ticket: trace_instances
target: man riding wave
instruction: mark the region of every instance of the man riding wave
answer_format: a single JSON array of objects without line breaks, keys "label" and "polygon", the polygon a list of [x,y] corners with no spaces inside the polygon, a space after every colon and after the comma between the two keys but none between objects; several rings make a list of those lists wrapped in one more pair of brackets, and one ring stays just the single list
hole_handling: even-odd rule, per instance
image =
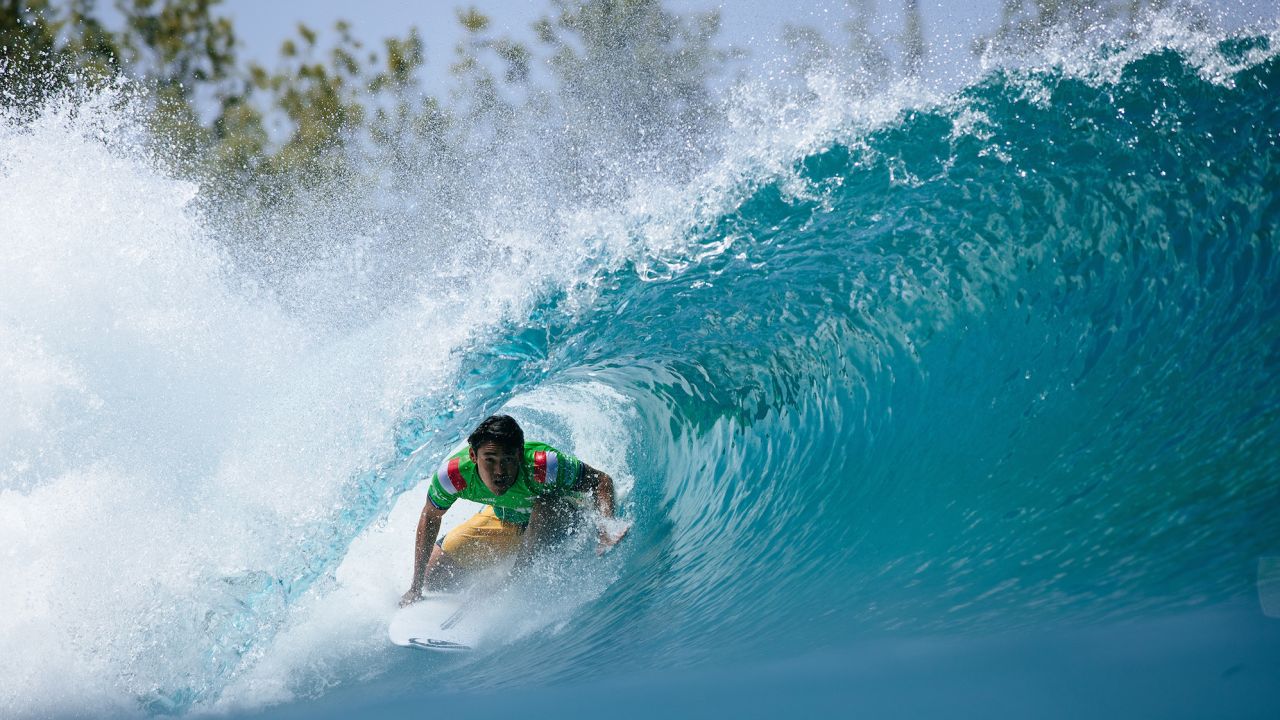
[{"label": "man riding wave", "polygon": [[[484,420],[468,437],[466,447],[445,460],[434,473],[417,528],[412,586],[399,601],[402,607],[421,599],[428,586],[444,585],[464,573],[481,569],[515,555],[514,573],[528,565],[537,546],[551,539],[574,512],[573,499],[589,491],[602,518],[614,518],[614,486],[610,475],[544,443],[526,442],[522,428],[508,415],[494,415]],[[443,516],[459,497],[485,505],[484,509],[448,533],[440,542],[436,542]],[[628,529],[615,533],[600,527],[596,554],[601,554],[621,540]]]}]

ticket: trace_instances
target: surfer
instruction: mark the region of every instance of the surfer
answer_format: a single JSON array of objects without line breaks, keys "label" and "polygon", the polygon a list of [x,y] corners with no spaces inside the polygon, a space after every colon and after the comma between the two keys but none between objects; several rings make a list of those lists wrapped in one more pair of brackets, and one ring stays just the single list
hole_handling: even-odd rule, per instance
[{"label": "surfer", "polygon": [[[523,429],[508,415],[494,415],[485,419],[468,437],[466,447],[444,461],[433,475],[417,528],[413,574],[410,588],[399,603],[404,607],[421,599],[429,582],[433,587],[447,582],[468,571],[479,569],[515,555],[514,574],[527,566],[537,546],[552,539],[570,524],[577,509],[572,500],[589,490],[601,515],[606,519],[614,517],[614,488],[611,476],[543,443],[525,441]],[[487,506],[436,543],[442,517],[459,497]],[[624,537],[628,528],[615,532],[603,526],[599,529],[597,554],[602,554]]]}]

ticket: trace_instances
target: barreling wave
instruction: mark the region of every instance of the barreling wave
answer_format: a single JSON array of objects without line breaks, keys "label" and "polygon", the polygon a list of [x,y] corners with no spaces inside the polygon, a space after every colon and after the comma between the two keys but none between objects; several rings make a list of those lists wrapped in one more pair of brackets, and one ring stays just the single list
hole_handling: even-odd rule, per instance
[{"label": "barreling wave", "polygon": [[[1169,612],[1251,595],[1257,560],[1280,546],[1276,449],[1280,433],[1280,272],[1276,228],[1280,223],[1279,64],[1271,57],[1214,82],[1179,52],[1164,50],[1136,57],[1108,82],[1052,70],[993,75],[942,107],[906,112],[900,121],[806,156],[788,181],[768,183],[708,228],[668,276],[643,282],[624,272],[600,308],[558,340],[561,383],[583,375],[631,399],[639,416],[632,511],[639,522],[635,546],[614,591],[594,609],[617,620],[598,623],[599,635],[556,645],[530,663],[553,677],[623,643],[622,659],[635,665],[752,657],[877,634],[993,631]],[[1236,59],[1269,46],[1265,38],[1223,42],[1222,55]]]}]

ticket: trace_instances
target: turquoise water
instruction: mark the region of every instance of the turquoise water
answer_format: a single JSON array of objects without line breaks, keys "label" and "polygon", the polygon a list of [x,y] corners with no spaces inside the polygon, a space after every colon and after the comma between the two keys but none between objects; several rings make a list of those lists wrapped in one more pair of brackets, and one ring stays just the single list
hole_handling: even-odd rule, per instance
[{"label": "turquoise water", "polygon": [[[63,272],[73,288],[47,296],[31,276],[1,298],[27,417],[65,419],[48,442],[15,420],[7,437],[3,510],[36,559],[6,566],[27,590],[0,637],[13,646],[39,630],[92,659],[64,685],[53,670],[64,656],[41,650],[2,697],[12,715],[214,711],[285,717],[368,712],[407,717],[431,708],[454,717],[525,711],[634,717],[673,713],[1007,716],[1273,716],[1280,707],[1280,620],[1264,615],[1259,573],[1280,550],[1280,94],[1280,66],[1270,37],[1244,37],[1176,48],[1119,48],[1083,63],[994,72],[943,100],[905,104],[874,121],[853,117],[769,146],[733,147],[737,170],[627,207],[622,217],[589,213],[561,223],[550,242],[462,252],[459,265],[431,264],[416,311],[381,313],[366,327],[320,330],[290,317],[288,293],[268,299],[237,281],[236,259],[206,249],[203,217],[186,211],[190,187],[130,164],[139,192],[146,216],[135,234],[123,209],[106,222],[155,245],[155,222],[193,226],[142,255],[107,242],[111,271],[42,261],[43,217],[5,259]],[[387,647],[380,634],[407,577],[421,478],[485,414],[505,407],[537,435],[613,472],[627,492],[622,511],[634,524],[626,543],[599,562],[583,547],[549,559],[519,592],[493,601],[488,640],[469,656],[439,656]],[[204,278],[187,313],[152,315],[148,290],[103,289],[139,272]],[[113,594],[59,595],[60,577],[107,562],[122,570]],[[67,125],[6,134],[5,187],[16,187],[36,140]],[[123,529],[81,533],[100,521],[84,496],[121,498]],[[63,149],[90,170],[116,162],[89,145]],[[62,319],[68,313],[92,319],[97,311],[135,341]],[[149,435],[155,414],[201,418]],[[247,360],[219,348],[252,336]],[[93,537],[125,546],[119,555],[90,547]],[[191,437],[191,454],[153,450]],[[172,360],[204,348],[220,362]],[[121,420],[119,436],[100,429],[97,419]],[[558,259],[552,271],[534,270],[546,251]],[[162,400],[137,388],[168,382]]]}]

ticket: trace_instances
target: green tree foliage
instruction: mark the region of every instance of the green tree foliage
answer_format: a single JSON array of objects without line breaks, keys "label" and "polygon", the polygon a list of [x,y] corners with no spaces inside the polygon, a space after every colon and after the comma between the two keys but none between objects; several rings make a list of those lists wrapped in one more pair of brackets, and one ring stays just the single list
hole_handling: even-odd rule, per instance
[{"label": "green tree foliage", "polygon": [[123,63],[139,76],[145,77],[158,86],[178,88],[180,94],[188,96],[197,86],[223,82],[235,66],[235,34],[229,18],[214,16],[211,11],[219,0],[172,0],[162,3],[151,0],[117,1],[117,9],[123,14],[126,28],[118,35],[118,45]]},{"label": "green tree foliage", "polygon": [[[507,37],[494,35],[492,19],[473,8],[457,11],[457,19],[465,34],[454,48],[454,59],[449,70],[457,82],[452,97],[455,112],[469,129],[486,127],[500,134],[513,123],[518,112],[514,89],[525,84],[529,77],[531,53],[526,46]],[[491,54],[502,65],[501,72],[495,73],[486,61]]]},{"label": "green tree foliage", "polygon": [[[441,153],[447,150],[443,141],[453,121],[439,101],[422,92],[419,80],[419,71],[425,61],[424,46],[418,31],[412,28],[405,38],[387,38],[384,42],[386,57],[383,69],[375,73],[367,84],[370,94],[386,98],[384,102],[375,104],[369,127],[371,138],[383,150],[399,158],[402,149],[414,143],[425,143],[435,152]],[[370,55],[371,64],[377,64],[377,55]]]},{"label": "green tree foliage", "polygon": [[[93,0],[74,0],[61,9],[44,0],[4,0],[0,7],[0,47],[4,48],[0,77],[0,100],[9,106],[28,107],[70,86],[85,88],[123,72],[148,87],[153,102],[152,131],[167,151],[161,154],[182,166],[236,185],[247,178],[265,182],[282,174],[321,180],[346,171],[346,151],[353,142],[392,142],[438,134],[446,120],[437,102],[420,98],[416,75],[423,62],[423,44],[415,29],[405,37],[385,40],[385,55],[364,54],[349,25],[339,21],[333,46],[323,51],[319,34],[303,25],[281,48],[278,66],[270,69],[238,61],[234,28],[229,18],[216,14],[220,0],[116,0],[123,27],[113,31],[102,25]],[[282,126],[281,139],[273,143],[268,128]]]},{"label": "green tree foliage", "polygon": [[358,58],[363,49],[344,22],[335,26],[339,36],[335,45],[326,54],[320,49],[318,33],[301,23],[297,28],[297,39],[286,40],[281,47],[282,65],[274,73],[252,64],[251,71],[255,88],[269,98],[271,109],[281,112],[291,131],[286,141],[273,153],[260,159],[257,171],[275,175],[301,169],[309,178],[327,178],[347,171],[343,149],[348,139],[365,124],[367,107],[362,103],[367,92],[367,82]]},{"label": "green tree foliage", "polygon": [[662,131],[670,128],[689,140],[697,136],[714,110],[707,81],[719,74],[732,53],[713,43],[721,25],[718,10],[684,16],[668,11],[656,0],[553,0],[553,13],[534,26],[540,40],[550,51],[549,66],[563,95],[579,110],[606,121],[610,129],[632,147],[646,149],[662,140]]},{"label": "green tree foliage", "polygon": [[[204,151],[216,137],[197,115],[194,94],[200,89],[212,96],[218,105],[219,116],[242,99],[232,75],[235,69],[235,34],[228,18],[214,16],[212,10],[219,0],[172,0],[162,3],[151,0],[117,0],[116,7],[124,19],[124,29],[112,37],[115,55],[133,77],[141,79],[149,85],[156,107],[152,117],[153,132],[167,144],[171,151],[166,155],[184,164],[197,164]],[[88,21],[87,14],[80,22]]]},{"label": "green tree foliage", "polygon": [[7,105],[27,108],[73,83],[89,86],[115,75],[120,70],[118,41],[115,35],[105,29],[95,16],[94,0],[73,0],[60,10],[46,0],[0,0],[0,101]]},{"label": "green tree foliage", "polygon": [[[240,61],[233,23],[219,12],[220,0],[114,0],[120,21],[114,29],[104,26],[94,0],[75,0],[55,6],[47,0],[0,0],[0,103],[26,109],[67,88],[84,89],[122,73],[143,84],[152,103],[152,133],[169,158],[192,172],[234,188],[270,191],[346,176],[370,161],[406,165],[426,152],[442,158],[456,157],[461,147],[497,142],[535,118],[563,128],[558,147],[603,155],[591,142],[606,138],[612,150],[622,148],[645,156],[677,141],[694,144],[714,110],[709,83],[721,72],[731,52],[715,45],[720,16],[713,12],[682,15],[666,10],[658,0],[553,0],[550,13],[536,24],[537,49],[495,32],[491,19],[473,8],[457,13],[465,37],[456,46],[450,70],[456,87],[447,104],[425,94],[419,84],[426,52],[417,30],[387,40],[376,51],[364,48],[345,21],[327,35],[302,25],[282,44],[274,67]],[[546,59],[545,74],[533,71],[537,58]]]}]

